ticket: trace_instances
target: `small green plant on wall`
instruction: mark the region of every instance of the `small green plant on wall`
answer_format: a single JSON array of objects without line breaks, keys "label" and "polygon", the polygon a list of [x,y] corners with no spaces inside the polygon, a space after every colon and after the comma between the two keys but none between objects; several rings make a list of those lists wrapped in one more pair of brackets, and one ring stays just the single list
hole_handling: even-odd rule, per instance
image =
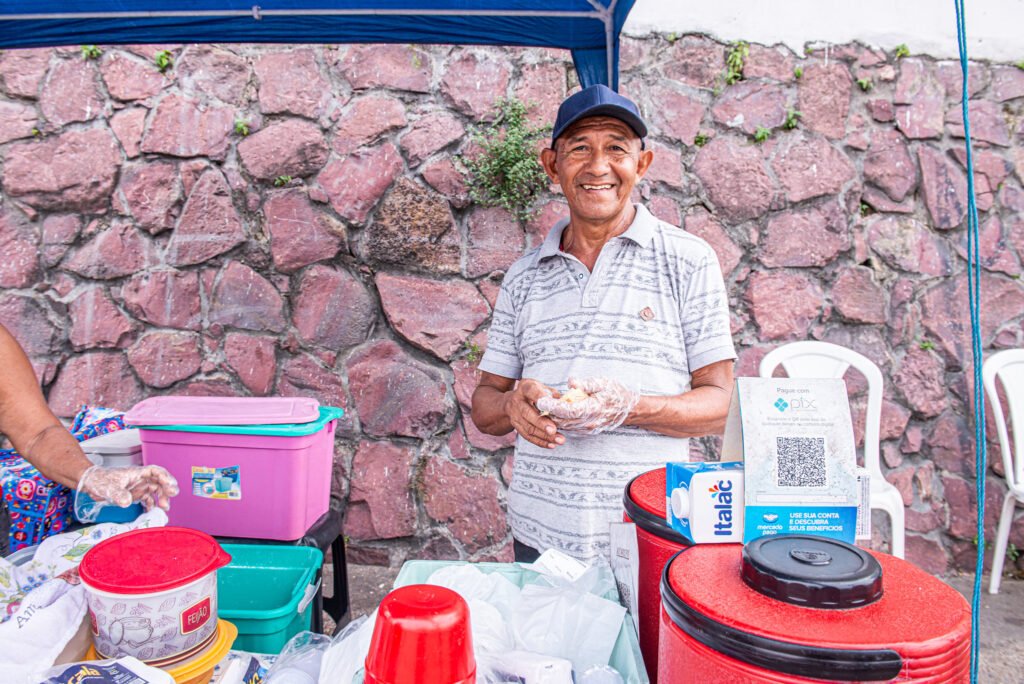
[{"label": "small green plant on wall", "polygon": [[727,85],[731,85],[743,79],[744,77],[743,72],[746,58],[749,56],[749,46],[747,42],[743,41],[736,41],[732,45],[726,59],[726,70],[725,81]]},{"label": "small green plant on wall", "polygon": [[856,81],[860,89],[864,92],[870,91],[873,87],[873,81],[869,78],[861,78]]},{"label": "small green plant on wall", "polygon": [[276,187],[282,187],[288,184],[292,181],[292,177],[289,175],[278,175],[273,181],[273,185]]},{"label": "small green plant on wall", "polygon": [[97,45],[84,45],[80,47],[83,58],[88,60],[90,59],[94,60],[99,58],[103,52]]},{"label": "small green plant on wall", "polygon": [[906,44],[901,44],[895,47],[894,56],[898,59],[909,56],[910,54],[910,50]]},{"label": "small green plant on wall", "polygon": [[161,50],[154,55],[154,62],[160,71],[160,72],[164,72],[173,66],[173,57],[171,52],[167,50]]},{"label": "small green plant on wall", "polygon": [[771,135],[771,129],[762,126],[758,126],[753,136],[755,143],[761,143],[767,140]]},{"label": "small green plant on wall", "polygon": [[794,129],[798,126],[799,118],[803,116],[800,111],[789,109],[787,111],[783,126],[785,129],[790,130]]},{"label": "small green plant on wall", "polygon": [[532,209],[536,199],[547,186],[549,181],[537,157],[537,145],[551,126],[531,127],[526,118],[527,106],[516,98],[500,99],[496,104],[497,116],[491,124],[472,133],[471,140],[480,149],[472,156],[464,156],[460,158],[467,172],[467,181],[471,198],[483,206],[504,208],[520,220],[527,220],[532,214]]},{"label": "small green plant on wall", "polygon": [[466,353],[465,358],[469,363],[476,364],[482,356],[482,351],[479,345],[473,342],[466,342],[465,347]]},{"label": "small green plant on wall", "polygon": [[709,140],[709,135],[702,133],[698,133],[694,139],[694,145],[697,147],[703,147]]},{"label": "small green plant on wall", "polygon": [[250,129],[249,122],[242,119],[237,119],[234,124],[234,132],[238,135],[242,137],[247,137],[250,133]]},{"label": "small green plant on wall", "polygon": [[796,67],[794,70],[794,75],[795,79],[801,79],[803,75],[804,71],[802,67]]}]

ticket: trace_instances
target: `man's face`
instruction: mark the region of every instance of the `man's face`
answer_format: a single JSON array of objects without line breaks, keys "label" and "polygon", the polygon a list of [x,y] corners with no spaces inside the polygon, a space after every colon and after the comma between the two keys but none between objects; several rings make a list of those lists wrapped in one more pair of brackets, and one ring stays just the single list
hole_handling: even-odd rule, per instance
[{"label": "man's face", "polygon": [[541,162],[550,178],[560,184],[569,204],[572,217],[591,222],[612,221],[623,214],[629,205],[631,193],[636,183],[646,172],[653,156],[649,150],[641,150],[641,140],[628,125],[613,117],[597,116],[580,120],[558,138],[553,149],[544,149],[541,154]]}]

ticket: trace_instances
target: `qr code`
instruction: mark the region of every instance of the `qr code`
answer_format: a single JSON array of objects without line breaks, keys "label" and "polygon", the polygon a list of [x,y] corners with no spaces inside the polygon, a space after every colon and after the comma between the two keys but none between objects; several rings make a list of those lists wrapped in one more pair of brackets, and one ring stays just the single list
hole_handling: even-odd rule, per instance
[{"label": "qr code", "polygon": [[827,485],[826,474],[825,441],[823,437],[777,437],[778,485],[789,487],[823,487]]}]

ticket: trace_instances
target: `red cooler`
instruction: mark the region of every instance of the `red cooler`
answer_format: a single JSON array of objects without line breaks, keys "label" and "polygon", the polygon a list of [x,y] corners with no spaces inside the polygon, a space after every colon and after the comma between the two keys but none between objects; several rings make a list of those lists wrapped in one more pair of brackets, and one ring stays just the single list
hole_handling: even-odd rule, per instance
[{"label": "red cooler", "polygon": [[625,521],[636,523],[639,561],[638,588],[638,626],[640,647],[649,677],[656,684],[658,672],[658,647],[660,606],[661,602],[659,589],[662,573],[666,564],[673,555],[691,543],[668,525],[666,515],[666,471],[664,467],[640,475],[632,479],[625,488],[624,497]]},{"label": "red cooler", "polygon": [[743,547],[737,544],[693,546],[676,555],[666,567],[661,581],[662,604],[658,675],[663,684],[722,682],[737,684],[856,681],[957,683],[969,681],[970,610],[966,601],[953,589],[909,563],[886,554],[869,552],[836,540],[798,535],[784,535],[759,538]]}]

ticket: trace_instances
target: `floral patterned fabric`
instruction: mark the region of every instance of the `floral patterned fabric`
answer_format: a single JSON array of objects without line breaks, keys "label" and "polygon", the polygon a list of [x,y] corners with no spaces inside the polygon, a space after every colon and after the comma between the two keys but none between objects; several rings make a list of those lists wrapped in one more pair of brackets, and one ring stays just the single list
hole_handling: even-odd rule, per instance
[{"label": "floral patterned fabric", "polygon": [[[7,511],[0,511],[0,515],[7,515],[8,540],[0,540],[0,547],[6,541],[9,553],[39,543],[44,539],[65,530],[72,520],[72,506],[74,498],[70,489],[48,479],[13,450],[0,450],[0,485],[2,489],[2,499]],[[113,409],[83,406],[69,429],[74,437],[80,442],[96,436],[124,429],[123,413]]]}]

